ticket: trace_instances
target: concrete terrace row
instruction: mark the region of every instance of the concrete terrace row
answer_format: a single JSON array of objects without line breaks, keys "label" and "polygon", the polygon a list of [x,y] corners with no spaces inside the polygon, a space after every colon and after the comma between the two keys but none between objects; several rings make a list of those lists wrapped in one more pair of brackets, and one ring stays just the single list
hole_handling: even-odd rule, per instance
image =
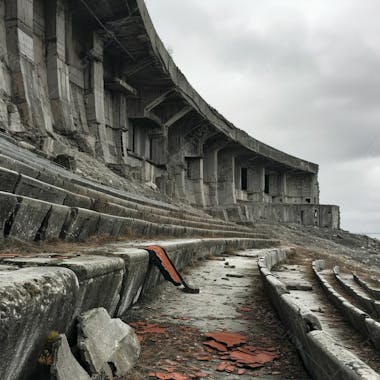
[{"label": "concrete terrace row", "polygon": [[[335,285],[326,279],[327,271],[323,271],[325,263],[321,260],[313,262],[313,271],[310,264],[307,260],[292,262],[293,252],[289,249],[272,249],[263,254],[259,261],[259,266],[264,282],[267,293],[285,326],[289,328],[290,335],[312,377],[316,379],[379,379],[378,371],[379,355],[374,349],[378,348],[377,341],[380,331],[376,321],[372,320],[361,311],[352,305],[334,289]],[[318,291],[319,284],[324,292]],[[317,281],[312,280],[313,273]],[[360,331],[357,334],[352,328]],[[373,344],[373,348],[367,343]]]},{"label": "concrete terrace row", "polygon": [[[113,316],[123,316],[130,307],[163,280],[156,267],[150,265],[147,251],[141,248],[153,242],[143,242],[133,247],[129,244],[115,244],[103,247],[102,252],[90,248],[85,252],[73,254],[50,254],[28,255],[16,254],[0,255],[0,335],[1,339],[0,358],[0,371],[2,380],[43,379],[41,372],[44,368],[37,364],[37,359],[43,350],[50,332],[55,331],[66,334],[72,347],[76,342],[76,319],[81,313],[94,308],[103,307]],[[173,261],[180,270],[194,261],[210,255],[217,255],[226,251],[259,248],[269,248],[279,244],[275,241],[256,239],[194,239],[159,242],[167,251]]]},{"label": "concrete terrace row", "polygon": [[29,241],[62,238],[69,240],[83,240],[93,235],[130,236],[209,236],[266,238],[261,234],[255,233],[252,228],[240,226],[214,218],[198,210],[189,208],[183,209],[177,206],[161,202],[155,202],[143,197],[137,198],[125,192],[107,187],[88,180],[84,180],[44,159],[38,158],[32,153],[25,151],[26,156],[24,160],[11,158],[3,154],[0,155],[0,227],[1,235]]}]

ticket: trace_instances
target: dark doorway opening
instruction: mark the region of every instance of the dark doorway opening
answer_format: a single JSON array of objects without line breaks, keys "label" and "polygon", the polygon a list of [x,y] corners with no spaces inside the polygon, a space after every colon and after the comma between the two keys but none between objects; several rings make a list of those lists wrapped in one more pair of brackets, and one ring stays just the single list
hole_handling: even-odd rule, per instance
[{"label": "dark doorway opening", "polygon": [[248,190],[248,169],[246,168],[241,168],[241,190],[246,191]]},{"label": "dark doorway opening", "polygon": [[269,184],[269,180],[270,176],[269,175],[265,175],[265,181],[264,192],[267,194],[269,194],[269,189],[270,191],[269,186],[270,188]]}]

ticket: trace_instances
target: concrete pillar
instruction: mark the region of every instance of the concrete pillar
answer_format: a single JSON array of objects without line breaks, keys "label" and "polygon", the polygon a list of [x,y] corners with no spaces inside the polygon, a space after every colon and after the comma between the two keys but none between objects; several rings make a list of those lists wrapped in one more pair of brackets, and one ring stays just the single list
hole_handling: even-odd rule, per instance
[{"label": "concrete pillar", "polygon": [[50,0],[46,3],[47,41],[47,73],[49,94],[54,120],[54,128],[59,132],[63,134],[71,134],[74,130],[74,124],[70,108],[70,91],[69,68],[66,64],[66,25],[65,18],[66,14],[65,3],[63,0]]},{"label": "concrete pillar", "polygon": [[91,55],[88,59],[88,66],[87,64],[88,75],[85,76],[87,80],[85,84],[87,93],[86,98],[86,106],[87,118],[90,130],[96,140],[96,144],[95,147],[97,155],[101,155],[106,163],[112,163],[112,158],[109,151],[108,142],[108,138],[105,123],[104,92],[104,80],[103,57],[103,41],[99,35],[95,32],[93,32],[92,41],[92,46]]},{"label": "concrete pillar", "polygon": [[248,173],[248,194],[249,200],[255,201],[262,202],[264,198],[265,180],[265,167],[262,165],[258,165],[249,168]]},{"label": "concrete pillar", "polygon": [[320,194],[318,178],[318,176],[319,175],[315,174],[313,175],[312,176],[312,202],[315,204],[319,204],[320,200],[319,201]]},{"label": "concrete pillar", "polygon": [[218,197],[219,205],[224,204],[224,205],[235,204],[236,202],[235,179],[235,158],[234,154],[228,151],[220,151],[218,154]]},{"label": "concrete pillar", "polygon": [[283,173],[279,173],[278,178],[278,195],[282,200],[283,204],[287,202],[287,176],[285,172],[281,172]]},{"label": "concrete pillar", "polygon": [[209,206],[214,206],[218,205],[218,188],[217,184],[218,172],[218,149],[214,148],[208,148],[204,153],[203,165],[204,169],[204,179],[203,177],[204,184],[208,186],[208,193],[209,195],[207,201],[206,199],[206,204],[211,205]]},{"label": "concrete pillar", "polygon": [[167,165],[168,161],[168,129],[164,127],[159,131],[155,130],[155,132],[150,135],[151,139],[152,149],[152,159],[156,165]]},{"label": "concrete pillar", "polygon": [[32,74],[34,67],[33,15],[33,0],[6,0],[5,3],[6,8],[5,19],[8,55],[8,64],[11,72],[12,84],[12,102],[16,104],[18,108],[22,122],[28,127],[34,127],[31,100],[28,89],[33,81]]},{"label": "concrete pillar", "polygon": [[179,164],[173,167],[174,177],[174,188],[175,186],[174,192],[176,197],[180,199],[186,199],[186,171],[184,165],[185,164],[180,163]]},{"label": "concrete pillar", "polygon": [[203,207],[205,206],[204,182],[204,169],[203,158],[199,157],[192,157],[187,160],[189,160],[187,169],[190,170],[190,173],[187,173],[187,183],[192,185],[187,187],[187,192],[192,192],[192,194],[188,194],[188,199],[193,200],[196,205]]}]

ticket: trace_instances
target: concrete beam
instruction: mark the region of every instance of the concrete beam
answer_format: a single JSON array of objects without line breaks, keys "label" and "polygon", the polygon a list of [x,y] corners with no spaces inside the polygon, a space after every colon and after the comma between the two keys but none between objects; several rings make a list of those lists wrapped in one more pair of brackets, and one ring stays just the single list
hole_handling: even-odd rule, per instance
[{"label": "concrete beam", "polygon": [[192,111],[194,109],[190,106],[186,106],[183,108],[178,112],[172,116],[169,120],[165,122],[165,127],[169,127],[176,123],[177,122],[182,118]]},{"label": "concrete beam", "polygon": [[163,93],[163,94],[156,98],[151,102],[147,105],[145,106],[145,110],[146,112],[150,112],[151,111],[162,103],[171,95],[176,91],[173,88],[169,90]]},{"label": "concrete beam", "polygon": [[137,74],[141,71],[148,67],[149,67],[154,63],[154,59],[152,57],[148,57],[132,65],[128,66],[128,69],[124,71],[124,75],[128,78],[132,77]]},{"label": "concrete beam", "polygon": [[121,92],[127,95],[137,96],[138,94],[137,90],[123,80],[117,77],[115,77],[110,80],[106,81],[105,81],[104,85],[106,89],[108,89],[112,91]]}]

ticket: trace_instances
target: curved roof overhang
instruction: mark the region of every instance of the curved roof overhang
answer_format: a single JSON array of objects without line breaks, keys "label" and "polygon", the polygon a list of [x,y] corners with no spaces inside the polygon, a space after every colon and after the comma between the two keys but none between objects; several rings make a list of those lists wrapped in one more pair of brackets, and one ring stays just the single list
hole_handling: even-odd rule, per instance
[{"label": "curved roof overhang", "polygon": [[187,80],[185,76],[176,65],[157,33],[151,19],[144,0],[110,0],[106,2],[99,0],[75,0],[75,14],[80,18],[87,17],[98,24],[97,28],[107,36],[106,52],[122,57],[125,69],[123,73],[129,83],[138,91],[148,87],[160,88],[164,91],[174,90],[206,121],[225,136],[227,140],[234,142],[256,155],[264,157],[273,162],[290,169],[314,174],[318,174],[318,165],[285,153],[255,139],[242,130],[236,127],[206,102]]}]

